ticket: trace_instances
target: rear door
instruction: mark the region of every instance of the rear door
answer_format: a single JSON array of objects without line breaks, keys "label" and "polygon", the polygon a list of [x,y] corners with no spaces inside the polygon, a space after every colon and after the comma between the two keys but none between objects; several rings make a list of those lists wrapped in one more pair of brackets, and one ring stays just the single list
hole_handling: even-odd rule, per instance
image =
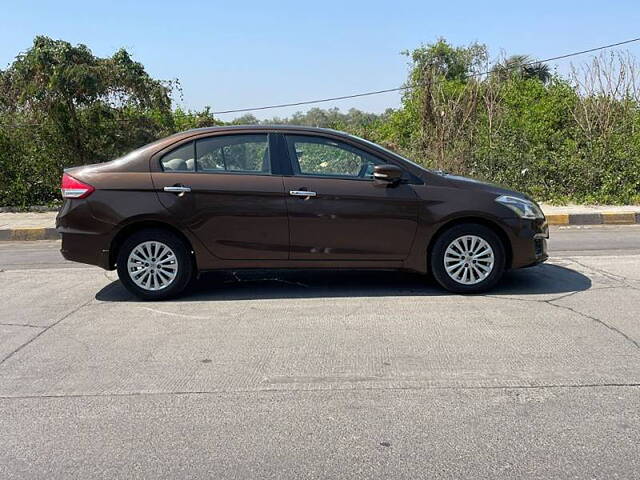
[{"label": "rear door", "polygon": [[345,142],[321,136],[286,135],[286,143],[294,175],[284,177],[290,228],[291,260],[404,260],[408,255],[414,239],[417,227],[419,200],[409,183],[402,183],[394,187],[377,186],[372,179],[374,165],[386,162]]},{"label": "rear door", "polygon": [[282,176],[274,173],[271,160],[271,135],[266,133],[216,135],[190,140],[168,151],[164,151],[152,158],[161,167],[152,173],[153,182],[161,202],[173,215],[177,222],[190,229],[207,247],[213,255],[223,259],[287,259],[289,247],[287,214]]}]

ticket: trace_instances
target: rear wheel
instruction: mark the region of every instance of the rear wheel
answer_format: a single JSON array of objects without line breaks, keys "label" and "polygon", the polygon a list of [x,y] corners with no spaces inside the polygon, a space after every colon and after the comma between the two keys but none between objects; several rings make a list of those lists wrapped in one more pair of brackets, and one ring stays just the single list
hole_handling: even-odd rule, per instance
[{"label": "rear wheel", "polygon": [[117,264],[118,275],[124,286],[131,292],[140,298],[146,300],[160,300],[178,295],[183,291],[193,277],[194,269],[188,246],[176,235],[168,231],[157,229],[147,229],[136,232],[124,241],[118,253]]},{"label": "rear wheel", "polygon": [[505,269],[505,248],[497,234],[487,227],[477,224],[461,224],[451,228],[438,237],[432,249],[430,260],[432,274],[439,284],[449,291],[460,293],[478,293],[491,289],[501,278]]}]

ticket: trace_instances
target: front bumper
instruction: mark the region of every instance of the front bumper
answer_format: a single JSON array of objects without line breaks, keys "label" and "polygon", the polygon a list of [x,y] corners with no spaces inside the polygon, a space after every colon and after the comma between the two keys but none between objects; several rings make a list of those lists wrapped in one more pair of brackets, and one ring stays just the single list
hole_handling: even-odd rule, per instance
[{"label": "front bumper", "polygon": [[531,263],[524,265],[518,268],[523,268],[537,265],[546,261],[549,257],[547,247],[547,236],[535,236],[533,242],[535,260]]},{"label": "front bumper", "polygon": [[549,231],[546,219],[529,220],[517,218],[518,219],[505,219],[505,223],[510,227],[510,232],[512,251],[511,268],[522,268],[540,264],[548,259],[548,249],[547,240],[549,236]]}]

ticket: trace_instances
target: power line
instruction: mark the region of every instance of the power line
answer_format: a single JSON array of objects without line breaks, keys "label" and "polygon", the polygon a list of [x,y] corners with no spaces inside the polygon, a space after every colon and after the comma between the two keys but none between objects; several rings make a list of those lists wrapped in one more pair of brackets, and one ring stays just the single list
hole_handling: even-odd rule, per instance
[{"label": "power line", "polygon": [[[305,105],[369,96],[411,89],[414,86],[405,86],[333,97],[311,100],[286,103],[263,106],[248,108],[235,109],[211,112],[212,115],[217,115],[233,113],[239,113]],[[639,37],[605,45],[539,60],[534,60],[517,65],[505,66],[503,70],[508,71],[521,68],[532,65],[550,62],[616,47],[640,41],[640,37]],[[27,124],[17,125],[2,125],[3,128],[9,127],[14,128],[18,128],[24,126],[39,126],[44,124],[39,123]],[[477,77],[487,75],[495,70],[487,70],[487,71],[472,73],[468,77]],[[135,120],[123,119],[110,119],[110,121],[127,123]]]},{"label": "power line", "polygon": [[[412,86],[403,86],[393,88],[366,92],[348,95],[312,100],[278,104],[265,106],[218,111],[213,111],[211,115],[229,114],[280,108],[313,104],[361,97],[406,90],[413,88]],[[640,37],[631,39],[606,45],[540,60],[535,60],[518,65],[508,66],[504,70],[510,70],[527,66],[559,60],[594,52],[636,42],[640,41]],[[479,72],[469,75],[469,77],[476,77],[490,74],[493,70]]]}]

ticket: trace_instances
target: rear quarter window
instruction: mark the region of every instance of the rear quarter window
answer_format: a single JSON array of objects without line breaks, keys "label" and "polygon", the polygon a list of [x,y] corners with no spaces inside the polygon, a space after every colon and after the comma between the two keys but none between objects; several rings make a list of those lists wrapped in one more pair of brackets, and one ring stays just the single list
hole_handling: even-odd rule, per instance
[{"label": "rear quarter window", "polygon": [[189,143],[182,145],[166,154],[161,157],[160,162],[164,171],[169,172],[191,172],[195,171],[194,150],[194,142],[189,142]]}]

